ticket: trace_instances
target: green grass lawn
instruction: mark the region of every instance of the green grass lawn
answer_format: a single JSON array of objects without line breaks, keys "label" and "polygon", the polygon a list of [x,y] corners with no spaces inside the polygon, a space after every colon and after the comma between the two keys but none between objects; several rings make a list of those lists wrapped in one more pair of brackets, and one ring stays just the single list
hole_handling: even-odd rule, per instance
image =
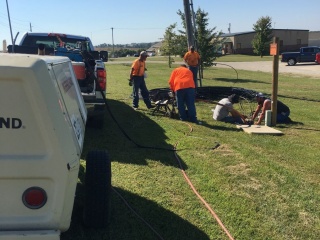
[{"label": "green grass lawn", "polygon": [[[105,125],[103,130],[87,129],[82,160],[84,168],[86,152],[95,149],[108,149],[112,163],[112,186],[142,218],[146,221],[165,239],[202,239],[228,239],[217,222],[194,194],[184,179],[178,163],[172,151],[166,150],[177,146],[177,153],[187,174],[200,194],[214,210],[230,233],[236,239],[276,239],[318,239],[320,235],[320,149],[320,129],[319,125],[320,89],[319,79],[279,75],[279,99],[290,107],[293,124],[278,124],[275,128],[284,132],[283,136],[253,135],[247,134],[230,124],[214,121],[212,115],[213,103],[201,102],[196,103],[198,118],[204,125],[190,125],[159,115],[153,116],[141,102],[139,111],[132,111],[130,94],[132,90],[128,85],[128,77],[131,63],[107,64],[108,74],[108,90],[107,97],[110,110],[123,130],[129,135],[132,140],[127,139],[108,113],[105,117]],[[82,175],[80,175],[71,226],[69,230],[61,235],[61,240],[100,239],[158,239],[151,229],[132,212],[115,192],[111,193],[112,206],[109,227],[100,230],[84,228],[81,223],[81,212],[83,205]],[[253,72],[238,70],[239,78],[237,79],[233,70],[213,67],[204,71],[203,86],[228,86],[244,88],[271,94],[272,88],[272,73]],[[149,89],[166,87],[171,71],[167,63],[153,63],[149,57],[147,61],[148,72],[147,85]],[[136,144],[161,148],[162,150],[139,148]],[[248,102],[247,109],[252,107]],[[221,145],[214,149],[217,143]]]}]

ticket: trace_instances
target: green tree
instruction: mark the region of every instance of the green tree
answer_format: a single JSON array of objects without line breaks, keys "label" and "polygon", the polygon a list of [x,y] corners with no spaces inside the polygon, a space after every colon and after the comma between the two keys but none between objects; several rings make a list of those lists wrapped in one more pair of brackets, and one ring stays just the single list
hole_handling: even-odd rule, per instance
[{"label": "green tree", "polygon": [[[208,28],[208,20],[209,22],[208,14],[199,8],[198,9],[195,15],[195,39],[197,50],[201,57],[201,68],[212,66],[214,61],[218,55],[217,50],[221,44],[223,39],[221,38],[222,32],[217,32],[216,27],[212,28]],[[177,14],[181,17],[184,28],[186,29],[185,20],[185,14],[179,10]],[[185,54],[187,47],[187,38],[182,39],[186,42],[184,52]],[[183,33],[186,37],[186,32],[180,32]]]},{"label": "green tree", "polygon": [[266,54],[269,50],[269,48],[272,38],[272,31],[271,27],[272,25],[272,21],[271,17],[267,16],[265,17],[260,17],[257,22],[253,25],[253,29],[256,33],[252,41],[253,51],[253,52],[261,57]]},{"label": "green tree", "polygon": [[[221,44],[222,40],[222,32],[216,32],[216,27],[212,28],[208,28],[208,13],[204,12],[199,8],[195,15],[195,44],[199,53],[201,57],[201,64],[200,68],[212,66],[214,61],[218,55],[217,50]],[[188,47],[186,31],[178,30],[180,31],[174,31],[177,25],[176,23],[169,26],[166,30],[163,41],[162,46],[160,49],[162,54],[169,56],[169,67],[171,67],[171,56],[176,55],[183,57],[188,49]],[[185,14],[179,9],[177,13],[181,18],[183,27],[186,29],[185,18]],[[204,74],[201,72],[201,76]]]},{"label": "green tree", "polygon": [[218,32],[216,31],[216,27],[212,28],[208,28],[208,20],[209,22],[208,14],[199,8],[196,13],[196,38],[198,49],[198,51],[201,57],[202,63],[202,70],[204,66],[205,67],[208,67],[213,65],[213,61],[216,59],[218,46],[221,45],[222,40],[221,36],[223,32]]},{"label": "green tree", "polygon": [[164,55],[168,56],[168,62],[170,69],[172,64],[174,60],[173,59],[171,56],[174,56],[182,54],[181,53],[181,49],[186,46],[181,47],[183,46],[180,45],[184,43],[185,42],[181,39],[185,39],[185,37],[183,35],[179,34],[176,33],[175,29],[177,25],[176,23],[171,25],[166,29],[163,41],[162,40],[162,44],[160,48],[161,54]]}]

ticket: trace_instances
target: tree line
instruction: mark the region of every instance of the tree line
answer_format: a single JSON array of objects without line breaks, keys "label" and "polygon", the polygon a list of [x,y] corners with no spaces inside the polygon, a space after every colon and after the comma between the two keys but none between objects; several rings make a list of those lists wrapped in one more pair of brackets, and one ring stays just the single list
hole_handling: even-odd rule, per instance
[{"label": "tree line", "polygon": [[[141,43],[121,44],[116,44],[114,45],[105,43],[101,44],[95,46],[95,48],[107,50],[108,51],[110,56],[119,57],[133,56],[139,54],[140,52],[149,48],[158,42],[151,42],[149,43]],[[114,49],[114,53],[113,51]]]},{"label": "tree line", "polygon": [[[194,28],[195,46],[201,57],[201,68],[211,66],[216,58],[221,55],[220,50],[225,40],[221,31],[216,31],[216,27],[212,28],[208,28],[208,13],[199,8],[198,9],[195,14],[195,24]],[[177,30],[177,23],[175,23],[166,28],[160,49],[161,55],[168,56],[168,63],[170,68],[173,61],[172,56],[178,56],[183,57],[188,49],[188,44],[186,30]],[[257,55],[262,57],[269,53],[269,48],[272,38],[272,21],[271,17],[268,16],[264,17],[260,17],[253,26],[253,29],[256,33],[252,42],[253,52]],[[149,48],[158,42],[152,42],[150,43],[142,43],[120,44],[113,45],[104,43],[97,46],[99,48],[107,48],[112,55],[118,57],[132,56],[137,54],[141,51]],[[185,18],[185,14],[180,10],[176,13],[181,17],[183,29],[186,29]]]}]

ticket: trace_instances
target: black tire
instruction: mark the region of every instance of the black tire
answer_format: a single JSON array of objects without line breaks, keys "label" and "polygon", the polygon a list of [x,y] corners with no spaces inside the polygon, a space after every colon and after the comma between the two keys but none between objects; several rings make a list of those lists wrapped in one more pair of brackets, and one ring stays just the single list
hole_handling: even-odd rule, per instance
[{"label": "black tire", "polygon": [[85,188],[85,204],[84,208],[83,217],[84,225],[88,227],[97,228],[102,228],[107,226],[109,222],[110,212],[110,203],[111,181],[111,163],[109,159],[108,155],[106,151],[90,151],[87,156],[86,163]]},{"label": "black tire", "polygon": [[289,60],[288,58],[287,64],[290,66],[294,66],[296,64],[296,60],[292,58],[290,58]]}]

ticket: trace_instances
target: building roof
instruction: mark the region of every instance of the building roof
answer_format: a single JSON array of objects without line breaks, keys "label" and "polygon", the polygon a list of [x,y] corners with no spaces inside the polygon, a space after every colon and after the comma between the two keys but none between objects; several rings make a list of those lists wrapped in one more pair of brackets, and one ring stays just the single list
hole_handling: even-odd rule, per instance
[{"label": "building roof", "polygon": [[248,31],[246,32],[229,33],[226,33],[221,35],[221,37],[230,37],[234,36],[247,34],[254,33],[256,32],[254,31]]},{"label": "building roof", "polygon": [[151,52],[155,51],[161,47],[162,43],[163,42],[159,42],[157,43],[156,43],[146,50],[147,52]]},{"label": "building roof", "polygon": [[[245,31],[247,32],[243,32],[229,33],[225,33],[220,36],[222,37],[230,37],[235,36],[248,34],[255,33],[255,31]],[[308,31],[310,30],[300,29],[271,29],[274,31]]]}]

